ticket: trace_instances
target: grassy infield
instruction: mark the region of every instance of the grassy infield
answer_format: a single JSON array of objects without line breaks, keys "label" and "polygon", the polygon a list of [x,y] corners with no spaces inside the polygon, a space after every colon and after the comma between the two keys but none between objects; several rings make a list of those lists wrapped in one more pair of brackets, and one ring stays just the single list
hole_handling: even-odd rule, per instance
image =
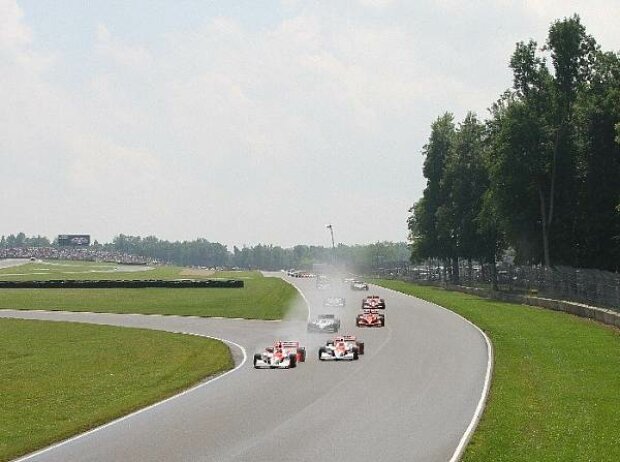
[{"label": "grassy infield", "polygon": [[[242,277],[245,283],[245,289],[209,288],[194,288],[84,289],[3,289],[0,293],[0,309],[37,309],[126,313],[192,315],[210,317],[216,316],[261,319],[282,319],[290,301],[297,293],[293,287],[277,278],[263,278],[260,272],[221,272],[204,278],[215,277],[229,278]],[[0,270],[0,280],[92,279],[171,279],[180,277],[181,268],[163,267],[144,272],[121,273],[103,272],[86,272],[90,269],[104,269],[101,264],[74,264],[67,266],[33,263],[27,265]],[[31,276],[7,276],[11,274],[35,273],[41,273]],[[108,265],[111,269],[116,265]]]},{"label": "grassy infield", "polygon": [[228,348],[222,343],[213,340],[154,331],[82,324],[2,319],[0,323],[1,336],[0,341],[0,460],[6,460],[105,422],[173,394],[206,377],[231,368],[233,364]]},{"label": "grassy infield", "polygon": [[[484,416],[464,457],[464,461],[620,461],[620,335],[618,331],[586,320],[550,311],[481,299],[477,297],[394,281],[376,281],[382,285],[447,307],[471,320],[488,333],[494,345],[496,358],[491,394]],[[232,363],[228,350],[218,342],[151,331],[64,323],[46,323],[34,321],[0,320],[0,392],[0,460],[10,458],[100,423],[173,393],[204,377],[231,367]],[[260,277],[258,273],[214,275],[224,277],[246,277],[246,289],[132,289],[6,290],[1,292],[0,308],[33,308],[242,317],[269,319],[281,318],[296,291],[282,281]],[[146,273],[102,273],[62,274],[62,271],[84,271],[84,264],[63,267],[52,266],[42,278],[178,278],[179,268],[162,268]],[[0,278],[20,279],[28,276],[2,276],[7,273],[31,272],[43,266],[37,263],[21,267],[0,270]]]},{"label": "grassy infield", "polygon": [[[231,368],[233,364],[228,348],[219,341],[154,331],[82,324],[0,319],[0,460],[7,460],[102,423],[175,393],[209,376]],[[0,308],[25,309],[55,309],[128,313],[149,313],[277,319],[282,317],[296,292],[293,288],[279,279],[264,278],[258,273],[219,273],[212,277],[244,277],[245,289],[8,289],[0,291]],[[70,263],[65,265],[33,263],[0,271],[0,279],[161,279],[181,277],[179,268],[165,267],[146,272],[122,273],[99,272],[115,267],[110,265]],[[9,276],[9,274],[29,273],[22,276]]]}]

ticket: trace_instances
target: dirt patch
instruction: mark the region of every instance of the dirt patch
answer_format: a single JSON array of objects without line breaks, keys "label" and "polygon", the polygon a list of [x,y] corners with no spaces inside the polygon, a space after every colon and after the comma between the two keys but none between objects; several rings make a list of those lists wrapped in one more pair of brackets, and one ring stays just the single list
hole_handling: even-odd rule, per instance
[{"label": "dirt patch", "polygon": [[180,272],[180,276],[210,276],[214,274],[216,272],[213,270],[206,269],[192,268],[186,268],[188,269],[184,269]]}]

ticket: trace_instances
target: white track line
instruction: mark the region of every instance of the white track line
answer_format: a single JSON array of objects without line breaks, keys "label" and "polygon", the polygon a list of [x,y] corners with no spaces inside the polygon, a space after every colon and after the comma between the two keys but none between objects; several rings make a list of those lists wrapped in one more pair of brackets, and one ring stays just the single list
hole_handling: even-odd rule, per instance
[{"label": "white track line", "polygon": [[487,348],[487,365],[484,383],[480,398],[471,421],[462,436],[452,456],[448,462],[458,462],[462,456],[480,420],[486,404],[489,394],[493,368],[494,356],[492,344],[485,332],[473,323],[461,315],[445,307],[413,296],[396,290],[380,286],[377,287],[403,295],[418,299],[444,310],[460,318],[473,327],[480,333],[485,340]]},{"label": "white track line", "polygon": [[13,462],[20,462],[29,460],[35,457],[64,445],[72,442],[84,437],[131,418],[156,407],[181,397],[196,390],[211,384],[236,371],[244,365],[247,359],[247,354],[245,348],[238,344],[232,341],[211,336],[196,333],[167,331],[162,330],[162,332],[169,332],[177,334],[196,336],[217,340],[234,346],[240,349],[243,355],[243,360],[235,368],[224,373],[192,387],[182,392],[121,417],[93,429],[47,447],[14,460]]},{"label": "white track line", "polygon": [[[122,316],[151,317],[177,317],[185,319],[218,320],[224,320],[253,322],[255,321],[259,323],[279,323],[283,321],[279,319],[267,320],[256,318],[225,317],[217,316],[206,316],[190,315],[176,314],[144,313],[128,313],[101,311],[97,312],[89,311],[80,311],[41,309],[20,309],[2,308],[0,312],[27,312],[71,315],[75,314],[102,315]],[[66,321],[69,322],[85,322],[83,321]],[[162,330],[160,329],[151,329],[154,330]]]}]

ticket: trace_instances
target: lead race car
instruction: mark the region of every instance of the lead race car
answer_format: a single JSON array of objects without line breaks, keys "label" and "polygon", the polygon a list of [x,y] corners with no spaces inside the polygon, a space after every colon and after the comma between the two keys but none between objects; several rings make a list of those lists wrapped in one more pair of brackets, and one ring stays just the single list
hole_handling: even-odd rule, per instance
[{"label": "lead race car", "polygon": [[307,328],[308,332],[328,332],[335,333],[339,331],[341,322],[339,318],[332,314],[321,314],[316,318],[309,322]]},{"label": "lead race car", "polygon": [[385,309],[386,307],[385,300],[377,295],[371,295],[366,297],[362,301],[362,309]]},{"label": "lead race car", "polygon": [[378,310],[370,309],[364,309],[362,313],[358,314],[356,317],[356,327],[385,327],[385,314],[379,314]]},{"label": "lead race car", "polygon": [[333,338],[334,339],[327,342],[328,345],[331,342],[339,341],[343,341],[352,347],[354,346],[357,347],[360,355],[363,355],[365,350],[365,346],[364,342],[358,340],[356,336],[350,335],[344,335]]},{"label": "lead race car", "polygon": [[341,337],[337,337],[327,342],[326,345],[319,348],[318,357],[320,361],[331,360],[359,360],[359,355],[364,353],[364,346],[363,342],[358,342],[354,336],[343,336]]},{"label": "lead race car", "polygon": [[262,353],[256,353],[253,360],[254,368],[261,369],[259,368],[282,369],[295,368],[299,362],[305,362],[306,356],[306,352],[305,348],[300,346],[299,342],[295,341],[276,341],[273,346],[266,347]]}]

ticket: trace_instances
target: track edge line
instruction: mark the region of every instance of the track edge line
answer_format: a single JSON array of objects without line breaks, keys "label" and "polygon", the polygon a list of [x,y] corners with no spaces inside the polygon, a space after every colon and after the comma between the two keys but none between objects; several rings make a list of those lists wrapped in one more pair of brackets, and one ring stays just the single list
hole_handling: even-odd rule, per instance
[{"label": "track edge line", "polygon": [[494,357],[493,345],[486,333],[478,326],[463,316],[445,307],[393,289],[381,286],[377,286],[383,289],[414,298],[418,299],[449,312],[457,316],[476,329],[481,334],[485,341],[487,348],[487,365],[483,389],[472,419],[467,427],[458,444],[453,454],[447,462],[459,462],[480,421],[488,400],[493,371]]},{"label": "track edge line", "polygon": [[180,331],[162,331],[177,334],[195,336],[221,341],[226,344],[232,345],[241,350],[243,357],[242,361],[232,369],[189,388],[167,398],[149,405],[84,432],[73,436],[36,451],[13,460],[13,462],[23,462],[65,445],[128,419],[190,393],[208,385],[238,370],[243,367],[247,360],[247,353],[244,347],[233,341],[213,336],[195,333]]}]

